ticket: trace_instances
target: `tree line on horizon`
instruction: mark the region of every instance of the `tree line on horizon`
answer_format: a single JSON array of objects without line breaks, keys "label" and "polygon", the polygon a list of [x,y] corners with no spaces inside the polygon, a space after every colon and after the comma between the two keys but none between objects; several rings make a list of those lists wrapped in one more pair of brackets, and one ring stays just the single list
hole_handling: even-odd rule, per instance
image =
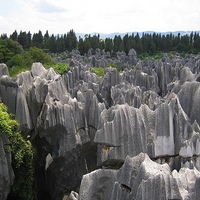
[{"label": "tree line on horizon", "polygon": [[191,32],[190,34],[182,35],[180,33],[177,35],[173,35],[172,33],[164,35],[156,32],[152,34],[148,33],[143,33],[141,37],[137,34],[127,34],[122,37],[120,35],[116,35],[112,38],[101,39],[99,34],[95,35],[86,34],[83,38],[81,37],[77,38],[75,32],[71,30],[65,34],[59,35],[49,34],[47,30],[44,36],[40,30],[32,35],[30,32],[22,31],[19,33],[15,30],[9,37],[5,34],[1,34],[0,40],[11,39],[18,42],[22,46],[24,50],[28,50],[31,47],[37,47],[41,49],[45,50],[45,52],[57,53],[61,53],[65,51],[69,51],[70,52],[75,49],[79,50],[80,54],[83,55],[87,53],[89,49],[92,49],[95,53],[95,49],[99,48],[101,50],[105,49],[106,53],[108,50],[114,56],[119,51],[124,51],[127,55],[131,48],[135,49],[138,55],[142,54],[146,54],[153,55],[159,52],[170,52],[172,51],[182,53],[192,53],[197,54],[200,50],[200,36],[198,32]]}]

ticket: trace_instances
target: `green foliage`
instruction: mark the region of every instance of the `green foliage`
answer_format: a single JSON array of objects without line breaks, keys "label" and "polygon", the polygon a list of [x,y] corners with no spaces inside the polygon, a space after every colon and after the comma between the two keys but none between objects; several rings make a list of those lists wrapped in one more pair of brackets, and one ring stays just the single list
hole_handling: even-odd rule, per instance
[{"label": "green foliage", "polygon": [[13,54],[17,54],[22,52],[23,50],[21,46],[20,46],[18,42],[14,41],[11,39],[3,39],[5,40],[0,40],[0,44],[5,45],[7,49],[8,48]]},{"label": "green foliage", "polygon": [[103,77],[105,73],[105,68],[101,67],[92,67],[91,69],[93,73],[94,73],[99,77]]},{"label": "green foliage", "polygon": [[6,63],[10,60],[11,60],[14,54],[12,54],[14,53],[10,51],[4,44],[0,44],[0,63]]},{"label": "green foliage", "polygon": [[43,50],[36,47],[31,47],[28,52],[29,53],[31,58],[33,61],[34,62],[41,62],[43,64],[50,65],[54,64],[54,63],[50,57],[50,56],[47,55]]},{"label": "green foliage", "polygon": [[0,63],[3,63],[8,64],[8,62],[12,59],[14,55],[22,52],[23,50],[19,44],[15,41],[14,41],[11,39],[3,39],[5,40],[0,39]]},{"label": "green foliage", "polygon": [[107,69],[109,67],[116,68],[118,72],[121,72],[122,71],[121,66],[114,64],[107,64],[106,67]]},{"label": "green foliage", "polygon": [[163,57],[163,53],[161,52],[156,52],[152,54],[148,53],[143,53],[138,55],[137,57],[142,60],[151,59],[158,60],[162,58]]},{"label": "green foliage", "polygon": [[22,72],[29,71],[30,71],[31,68],[27,66],[23,67],[17,66],[15,67],[14,67],[10,69],[9,70],[9,75],[14,78],[15,77]]},{"label": "green foliage", "polygon": [[8,67],[10,67],[9,69],[9,73],[11,77],[15,77],[18,74],[24,71],[29,71],[31,68],[33,62],[40,62],[45,66],[55,65],[55,64],[48,54],[46,54],[43,50],[36,47],[32,47],[27,51],[25,51],[20,54],[15,54],[9,62],[7,62]]},{"label": "green foliage", "polygon": [[34,199],[33,186],[34,188],[34,158],[35,152],[32,146],[28,141],[24,140],[20,133],[19,134],[18,127],[19,127],[17,122],[11,118],[7,111],[7,107],[2,103],[0,103],[0,132],[6,135],[10,141],[11,145],[11,149],[10,149],[12,156],[12,165],[14,172],[15,176],[14,183],[11,189],[11,191],[9,195],[9,198],[13,199],[30,200]]},{"label": "green foliage", "polygon": [[68,72],[69,68],[69,64],[63,63],[56,63],[55,65],[49,66],[51,67],[58,73],[61,75],[67,72]]},{"label": "green foliage", "polygon": [[115,64],[109,64],[105,66],[107,67],[103,68],[104,67],[93,67],[92,66],[91,71],[97,75],[99,77],[104,77],[105,73],[105,68],[106,68],[111,67],[116,68],[118,72],[121,72],[121,67]]}]

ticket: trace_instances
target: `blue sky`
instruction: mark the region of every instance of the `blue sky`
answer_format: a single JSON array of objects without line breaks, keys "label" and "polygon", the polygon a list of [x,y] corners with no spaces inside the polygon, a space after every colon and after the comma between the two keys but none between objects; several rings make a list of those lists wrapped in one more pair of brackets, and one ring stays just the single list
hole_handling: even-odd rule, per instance
[{"label": "blue sky", "polygon": [[44,0],[0,0],[0,34],[5,33],[11,34],[15,30],[30,31],[34,33],[40,30],[44,33],[47,29],[50,33],[59,34],[65,33],[72,29],[77,33],[108,33],[121,32],[119,33],[130,32],[155,31],[157,32],[176,31],[184,30],[182,31],[194,31],[200,30],[200,0],[125,0],[121,1],[111,0]]}]

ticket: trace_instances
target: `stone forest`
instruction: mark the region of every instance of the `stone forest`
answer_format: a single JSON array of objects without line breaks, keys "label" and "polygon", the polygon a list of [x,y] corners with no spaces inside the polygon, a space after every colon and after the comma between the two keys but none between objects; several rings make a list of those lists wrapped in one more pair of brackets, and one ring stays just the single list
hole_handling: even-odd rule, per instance
[{"label": "stone forest", "polygon": [[[12,120],[16,120],[19,127],[14,127],[26,141],[25,146],[30,145],[34,152],[33,173],[34,179],[32,188],[34,199],[71,200],[145,200],[153,199],[166,200],[171,199],[196,200],[200,199],[200,54],[187,54],[183,56],[179,53],[170,54],[165,52],[160,59],[140,59],[133,47],[127,53],[119,50],[113,58],[110,52],[96,48],[93,52],[89,50],[84,56],[77,50],[71,50],[69,58],[61,59],[65,53],[53,57],[54,61],[69,63],[69,70],[62,74],[58,74],[53,68],[45,68],[41,62],[34,62],[29,71],[20,72],[15,78],[10,76],[8,67],[5,63],[0,64],[0,98]],[[12,188],[16,180],[25,174],[31,166],[24,166],[23,171],[17,174],[13,168],[12,137],[5,133],[0,125],[0,200],[13,199],[21,199],[13,194],[20,188]],[[104,76],[98,76],[93,72],[93,67],[104,67]],[[119,65],[120,69],[116,69],[113,65]],[[5,118],[0,117],[0,124]]]}]

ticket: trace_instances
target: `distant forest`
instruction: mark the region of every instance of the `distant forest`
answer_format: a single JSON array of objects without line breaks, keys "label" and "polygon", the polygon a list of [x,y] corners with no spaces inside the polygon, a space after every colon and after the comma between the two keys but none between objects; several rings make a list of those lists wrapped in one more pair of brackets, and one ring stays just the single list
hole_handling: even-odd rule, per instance
[{"label": "distant forest", "polygon": [[192,53],[197,54],[200,50],[200,37],[199,33],[195,32],[191,32],[190,34],[182,35],[181,34],[175,35],[171,34],[163,35],[160,33],[155,33],[151,34],[147,33],[143,33],[141,37],[137,34],[127,34],[123,37],[116,35],[112,38],[101,39],[99,34],[95,35],[86,34],[83,38],[77,38],[75,32],[71,30],[65,34],[59,35],[49,34],[47,30],[44,36],[41,31],[32,35],[30,32],[25,32],[21,31],[18,34],[16,30],[8,37],[7,34],[2,34],[0,37],[0,41],[7,39],[11,39],[18,42],[22,46],[24,50],[28,50],[31,47],[37,47],[44,50],[46,52],[56,53],[60,53],[66,51],[70,52],[74,49],[80,50],[79,51],[82,56],[87,53],[89,49],[95,50],[97,48],[107,51],[111,52],[112,57],[119,51],[124,51],[127,55],[131,47],[135,49],[138,55],[142,54],[146,54],[153,55],[159,52],[167,52]]}]

